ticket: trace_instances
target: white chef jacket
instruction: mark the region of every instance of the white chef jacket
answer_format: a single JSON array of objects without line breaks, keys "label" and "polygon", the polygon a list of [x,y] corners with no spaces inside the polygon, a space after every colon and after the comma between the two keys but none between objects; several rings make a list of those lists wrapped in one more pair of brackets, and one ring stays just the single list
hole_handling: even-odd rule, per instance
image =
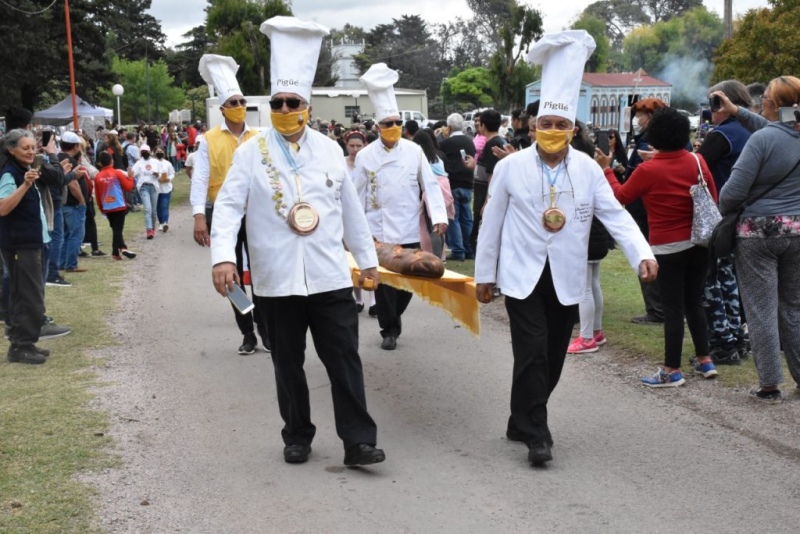
[{"label": "white chef jacket", "polygon": [[136,182],[137,189],[140,189],[145,184],[149,183],[153,185],[156,191],[159,191],[159,182],[158,178],[160,174],[160,163],[152,154],[148,159],[140,158],[134,165],[132,169]]},{"label": "white chef jacket", "polygon": [[[432,224],[448,224],[444,199],[437,180],[420,146],[405,139],[400,139],[392,150],[387,151],[380,139],[372,143],[357,153],[353,174],[355,185],[373,235],[381,242],[395,244],[416,243],[420,241],[420,181],[427,194],[427,207]],[[373,172],[376,186],[374,192],[372,186]]]},{"label": "white chef jacket", "polygon": [[[207,144],[204,135],[199,135],[195,142],[200,144],[196,151],[196,155],[193,168],[190,191],[190,204],[192,207],[192,215],[201,214],[205,214],[205,208],[208,197],[208,191],[210,172],[210,162]],[[251,128],[245,123],[244,129],[238,137],[239,146],[241,147],[243,136]],[[224,120],[220,126],[222,130],[230,131]]]},{"label": "white chef jacket", "polygon": [[593,215],[597,216],[620,247],[637,273],[642,260],[655,259],[648,244],[631,216],[616,199],[599,165],[587,155],[570,147],[566,159],[566,169],[561,172],[556,183],[557,205],[565,213],[566,222],[561,231],[553,233],[546,230],[542,221],[544,211],[550,207],[549,180],[543,173],[541,160],[535,145],[506,157],[497,164],[488,190],[489,200],[485,206],[478,238],[475,271],[475,283],[495,283],[505,295],[522,300],[532,293],[549,258],[555,291],[562,305],[575,305],[584,299],[590,229]]},{"label": "white chef jacket", "polygon": [[[225,262],[236,263],[235,247],[242,217],[247,212],[246,227],[248,239],[251,278],[255,295],[263,297],[304,296],[353,286],[344,246],[343,239],[361,269],[377,267],[378,262],[375,248],[364,213],[342,158],[341,148],[336,142],[308,127],[299,142],[300,152],[291,151],[299,170],[302,189],[302,200],[311,204],[319,213],[319,223],[315,233],[302,237],[292,231],[287,221],[276,209],[275,190],[268,174],[269,167],[277,170],[285,208],[281,210],[286,215],[296,201],[297,189],[295,174],[278,143],[287,143],[270,128],[242,144],[235,152],[232,165],[214,203],[214,217],[211,232],[211,253],[213,265]],[[267,140],[269,159],[263,157],[258,143],[259,139]]]}]

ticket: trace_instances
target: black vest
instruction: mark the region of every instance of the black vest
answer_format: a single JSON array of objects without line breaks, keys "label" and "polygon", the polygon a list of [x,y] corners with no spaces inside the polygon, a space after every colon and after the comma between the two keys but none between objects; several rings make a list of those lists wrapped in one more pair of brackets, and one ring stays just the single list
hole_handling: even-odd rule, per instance
[{"label": "black vest", "polygon": [[[0,216],[0,249],[35,249],[43,247],[43,230],[41,214],[41,200],[36,184],[28,189],[13,211],[6,216]],[[24,173],[27,171],[23,169],[10,157],[0,174],[0,178],[8,173],[12,175],[18,188],[24,185]]]}]

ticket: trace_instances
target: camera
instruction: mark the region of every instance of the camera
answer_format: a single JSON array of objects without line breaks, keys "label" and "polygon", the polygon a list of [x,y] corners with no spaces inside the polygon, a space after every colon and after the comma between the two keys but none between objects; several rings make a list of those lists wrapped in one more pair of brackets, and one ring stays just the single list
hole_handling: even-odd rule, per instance
[{"label": "camera", "polygon": [[717,95],[712,95],[709,102],[710,104],[710,108],[712,112],[717,112],[721,109],[722,105],[722,103],[721,98]]}]

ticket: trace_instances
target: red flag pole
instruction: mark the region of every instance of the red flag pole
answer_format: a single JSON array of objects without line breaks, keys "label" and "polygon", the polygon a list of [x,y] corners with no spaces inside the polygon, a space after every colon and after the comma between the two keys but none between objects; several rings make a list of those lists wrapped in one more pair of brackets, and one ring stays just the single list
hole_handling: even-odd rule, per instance
[{"label": "red flag pole", "polygon": [[71,33],[70,14],[68,0],[64,0],[66,26],[67,44],[68,57],[70,80],[71,97],[72,101],[73,117],[73,128],[76,132],[79,128],[77,108],[77,100],[75,82],[75,78],[73,58],[73,51]]}]

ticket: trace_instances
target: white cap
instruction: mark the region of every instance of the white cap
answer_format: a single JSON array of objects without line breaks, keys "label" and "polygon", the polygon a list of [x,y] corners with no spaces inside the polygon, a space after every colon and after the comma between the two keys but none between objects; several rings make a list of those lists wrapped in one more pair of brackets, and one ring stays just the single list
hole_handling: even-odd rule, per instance
[{"label": "white cap", "polygon": [[79,136],[74,132],[68,131],[61,136],[61,141],[65,143],[74,144],[80,144],[81,140]]},{"label": "white cap", "polygon": [[243,95],[235,75],[239,68],[239,66],[232,57],[209,54],[204,54],[201,58],[199,64],[199,71],[202,78],[209,86],[213,86],[219,98],[219,103],[222,104],[232,96]]},{"label": "white cap", "polygon": [[595,41],[589,33],[584,30],[569,30],[545,35],[530,48],[527,58],[530,63],[542,64],[542,77],[539,116],[552,115],[563,117],[574,122],[576,117],[583,72],[586,62],[596,47]]},{"label": "white cap", "polygon": [[379,122],[388,117],[399,116],[399,111],[394,91],[394,84],[398,82],[399,76],[397,72],[387,67],[386,63],[378,63],[372,65],[365,74],[361,76],[360,81],[366,86],[375,114],[375,122]]},{"label": "white cap", "polygon": [[151,152],[151,151],[150,147],[146,144],[140,146],[140,152]]},{"label": "white cap", "polygon": [[323,37],[329,34],[329,29],[317,23],[302,21],[294,17],[277,16],[263,22],[259,30],[270,38],[270,63],[271,95],[284,92],[298,94],[308,102],[311,98],[311,91],[317,67]]},{"label": "white cap", "polygon": [[110,130],[106,130],[108,131],[104,132],[108,135],[118,135],[118,131],[114,129]]}]

